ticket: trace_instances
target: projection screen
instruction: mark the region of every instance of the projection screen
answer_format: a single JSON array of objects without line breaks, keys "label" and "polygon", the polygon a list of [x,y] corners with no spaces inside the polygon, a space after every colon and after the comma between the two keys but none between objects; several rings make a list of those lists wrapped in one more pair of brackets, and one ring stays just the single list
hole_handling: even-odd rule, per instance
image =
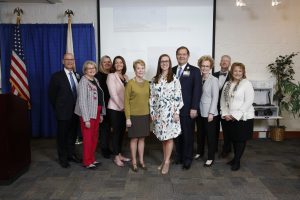
[{"label": "projection screen", "polygon": [[213,0],[188,0],[184,1],[174,0],[104,0],[100,0],[100,48],[101,56],[108,55],[113,59],[115,56],[120,55],[124,57],[127,65],[127,73],[130,79],[134,77],[134,72],[132,66],[133,60],[141,59],[145,61],[146,65],[146,74],[145,78],[149,80],[155,75],[157,67],[158,58],[162,53],[167,53],[171,58],[173,67],[177,64],[175,52],[179,46],[184,46],[188,47],[191,53],[189,63],[196,66],[198,58],[203,55],[212,55],[213,21]]}]

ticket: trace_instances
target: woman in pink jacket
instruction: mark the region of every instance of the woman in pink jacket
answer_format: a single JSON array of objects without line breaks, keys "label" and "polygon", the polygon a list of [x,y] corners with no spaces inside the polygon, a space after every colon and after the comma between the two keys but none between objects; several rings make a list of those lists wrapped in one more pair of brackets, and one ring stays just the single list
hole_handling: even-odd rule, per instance
[{"label": "woman in pink jacket", "polygon": [[127,74],[125,76],[126,70],[126,64],[124,58],[121,56],[116,56],[113,61],[112,68],[112,72],[107,77],[107,84],[110,96],[107,108],[110,116],[111,124],[113,131],[112,145],[113,147],[114,162],[117,166],[122,167],[124,166],[124,162],[130,161],[130,159],[122,156],[121,151],[123,136],[125,132],[126,126],[126,120],[124,110],[124,100],[125,86],[128,80]]}]

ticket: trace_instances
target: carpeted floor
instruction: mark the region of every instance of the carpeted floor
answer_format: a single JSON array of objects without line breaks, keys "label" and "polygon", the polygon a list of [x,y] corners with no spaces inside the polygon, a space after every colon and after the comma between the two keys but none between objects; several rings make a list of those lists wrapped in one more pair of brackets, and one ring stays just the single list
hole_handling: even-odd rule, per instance
[{"label": "carpeted floor", "polygon": [[[76,200],[120,199],[137,200],[166,200],[170,199],[186,200],[199,199],[212,200],[223,200],[232,199],[245,200],[256,199],[267,200],[280,199],[292,200],[300,199],[300,140],[296,139],[279,142],[274,142],[268,139],[260,139],[249,141],[241,165],[241,169],[236,172],[232,172],[226,162],[231,158],[225,159],[217,158],[212,168],[203,168],[203,160],[194,161],[190,170],[184,172],[179,165],[172,165],[168,175],[161,175],[157,169],[162,157],[160,144],[155,138],[146,138],[145,160],[148,167],[147,171],[140,170],[136,173],[131,171],[129,162],[124,168],[119,168],[109,159],[104,159],[98,151],[97,158],[103,164],[94,170],[87,170],[79,164],[71,163],[71,168],[65,169],[58,165],[54,139],[31,139],[32,161],[29,171],[22,176],[9,186],[0,186],[0,200],[11,200],[34,199],[44,200],[48,199],[55,200],[71,199]],[[125,155],[129,156],[128,140],[124,144]],[[76,147],[81,151],[81,144]]]}]

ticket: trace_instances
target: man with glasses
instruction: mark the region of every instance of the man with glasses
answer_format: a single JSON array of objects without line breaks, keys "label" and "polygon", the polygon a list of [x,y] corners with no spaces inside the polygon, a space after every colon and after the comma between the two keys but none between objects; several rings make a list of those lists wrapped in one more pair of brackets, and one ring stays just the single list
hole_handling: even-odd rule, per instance
[{"label": "man with glasses", "polygon": [[57,121],[57,147],[59,163],[64,169],[70,167],[69,161],[80,163],[80,160],[77,156],[75,152],[75,143],[77,135],[77,128],[79,123],[78,117],[74,112],[75,105],[77,97],[77,91],[76,89],[80,78],[79,74],[74,71],[75,64],[74,55],[70,53],[65,53],[63,61],[64,69],[53,74],[50,81],[49,86],[49,98],[54,110]]},{"label": "man with glasses", "polygon": [[199,108],[200,99],[202,87],[201,84],[201,76],[199,68],[196,67],[189,64],[188,61],[190,54],[189,49],[183,46],[177,49],[176,54],[178,65],[172,68],[173,73],[180,80],[184,105],[180,110],[180,119],[182,134],[176,138],[175,142],[176,148],[176,157],[175,164],[182,164],[182,169],[187,170],[190,168],[193,158],[193,151],[195,119],[197,116],[197,111]]}]

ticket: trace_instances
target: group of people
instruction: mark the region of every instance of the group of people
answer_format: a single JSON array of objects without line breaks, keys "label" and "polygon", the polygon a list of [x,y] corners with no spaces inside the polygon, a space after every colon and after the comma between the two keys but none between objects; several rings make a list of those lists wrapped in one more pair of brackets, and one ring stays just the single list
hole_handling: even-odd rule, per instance
[{"label": "group of people", "polygon": [[[112,62],[109,56],[102,56],[98,73],[96,63],[92,61],[85,61],[82,71],[84,75],[80,77],[74,70],[74,56],[68,53],[64,55],[64,69],[52,75],[49,87],[49,97],[56,114],[58,131],[57,136],[57,147],[60,166],[66,168],[70,166],[69,161],[82,162],[76,154],[74,145],[77,133],[76,124],[80,124],[83,138],[83,165],[88,169],[93,169],[101,163],[95,160],[95,153],[100,132],[100,139],[101,151],[104,158],[112,156],[115,164],[120,167],[125,166],[124,162],[131,162],[131,170],[136,173],[139,169],[148,170],[144,158],[145,138],[150,134],[150,122],[153,122],[153,134],[162,142],[163,156],[162,161],[158,168],[162,174],[168,174],[171,163],[171,157],[175,142],[175,164],[181,164],[184,171],[190,169],[193,159],[204,158],[205,144],[207,140],[207,158],[203,166],[208,167],[213,165],[218,146],[220,123],[223,131],[224,143],[221,155],[223,158],[227,157],[233,145],[234,158],[228,163],[231,167],[234,172],[240,168],[240,161],[246,146],[246,141],[252,137],[254,112],[252,104],[254,99],[254,93],[252,85],[246,78],[245,66],[241,63],[233,63],[229,72],[231,58],[227,55],[222,56],[220,64],[221,68],[220,72],[211,73],[215,61],[209,56],[202,56],[198,61],[198,67],[193,66],[188,63],[190,53],[187,47],[181,46],[176,51],[177,66],[173,67],[169,55],[163,53],[158,60],[156,74],[150,82],[144,79],[146,65],[143,60],[136,60],[133,64],[135,75],[130,81],[126,73],[127,67],[123,56],[116,56]],[[130,145],[131,159],[122,155],[122,140],[127,127]],[[197,127],[197,150],[194,156],[194,137],[195,123]],[[112,150],[110,150],[110,137],[112,145]]]}]

